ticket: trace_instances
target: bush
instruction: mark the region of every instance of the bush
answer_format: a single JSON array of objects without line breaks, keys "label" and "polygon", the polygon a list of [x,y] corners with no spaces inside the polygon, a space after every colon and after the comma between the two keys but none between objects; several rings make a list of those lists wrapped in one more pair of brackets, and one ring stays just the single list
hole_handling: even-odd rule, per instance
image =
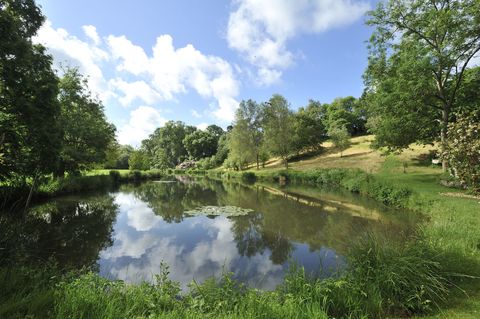
[{"label": "bush", "polygon": [[448,129],[448,136],[444,151],[442,155],[444,159],[448,160],[453,169],[453,175],[457,176],[461,182],[468,186],[474,193],[480,194],[480,112],[478,110],[469,114],[463,114],[459,115],[456,122],[449,124]]},{"label": "bush", "polygon": [[203,158],[196,162],[198,168],[204,170],[212,169],[218,166],[215,156],[210,157],[204,158]]},{"label": "bush", "polygon": [[112,170],[110,172],[109,170],[109,175],[113,183],[114,184],[116,185],[120,183],[121,179],[121,175],[118,171]]},{"label": "bush", "polygon": [[252,184],[256,182],[257,177],[254,172],[242,172],[241,175],[241,180],[246,183],[252,183]]}]

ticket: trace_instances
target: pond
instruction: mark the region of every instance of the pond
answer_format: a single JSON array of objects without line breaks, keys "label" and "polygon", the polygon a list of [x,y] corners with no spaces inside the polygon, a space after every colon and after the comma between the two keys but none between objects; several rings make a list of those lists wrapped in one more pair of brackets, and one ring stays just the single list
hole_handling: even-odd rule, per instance
[{"label": "pond", "polygon": [[18,222],[10,222],[4,229],[0,244],[0,262],[19,257],[33,261],[54,259],[57,264],[78,267],[90,267],[104,277],[124,280],[131,283],[153,280],[163,262],[169,266],[170,276],[184,288],[193,280],[200,282],[228,271],[233,273],[235,278],[253,287],[264,289],[272,289],[281,282],[291,263],[304,267],[307,273],[313,276],[329,277],[344,267],[349,247],[368,231],[401,240],[412,228],[417,218],[405,211],[392,210],[367,199],[338,191],[327,191],[312,187],[291,186],[283,187],[265,184],[246,185],[227,181],[218,181],[205,178],[172,177],[164,180],[146,182],[139,185],[123,185],[115,191],[57,198],[32,208],[30,214]]}]

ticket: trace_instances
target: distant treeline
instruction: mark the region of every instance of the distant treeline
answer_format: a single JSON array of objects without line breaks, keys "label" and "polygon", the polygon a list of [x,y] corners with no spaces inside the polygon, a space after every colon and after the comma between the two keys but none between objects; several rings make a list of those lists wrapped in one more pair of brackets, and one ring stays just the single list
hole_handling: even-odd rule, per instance
[{"label": "distant treeline", "polygon": [[204,131],[180,122],[169,121],[164,126],[159,128],[147,139],[143,141],[140,148],[136,150],[128,146],[116,145],[108,150],[106,168],[127,168],[144,170],[151,169],[165,169],[172,168],[187,160],[195,160],[198,168],[207,169],[223,165],[228,168],[241,169],[254,162],[257,168],[272,156],[280,156],[287,166],[289,156],[302,153],[320,150],[322,142],[329,138],[341,149],[347,147],[350,136],[365,134],[367,117],[360,100],[353,97],[338,98],[328,105],[310,99],[308,105],[292,112],[288,101],[280,95],[273,95],[269,101],[260,103],[250,100],[242,101],[237,109],[234,122],[225,131],[217,125],[210,125]]}]

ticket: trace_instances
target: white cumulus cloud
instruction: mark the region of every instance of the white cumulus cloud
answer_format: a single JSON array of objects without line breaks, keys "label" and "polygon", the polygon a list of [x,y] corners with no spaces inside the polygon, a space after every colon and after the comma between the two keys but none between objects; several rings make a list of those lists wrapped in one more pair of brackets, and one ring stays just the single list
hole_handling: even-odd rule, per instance
[{"label": "white cumulus cloud", "polygon": [[95,45],[99,45],[101,42],[100,36],[98,34],[95,26],[91,25],[85,25],[81,28],[83,29],[85,34],[92,40]]},{"label": "white cumulus cloud", "polygon": [[142,140],[147,138],[156,128],[163,126],[166,121],[167,120],[163,118],[158,110],[152,107],[146,106],[141,106],[130,113],[130,117],[129,122],[121,127],[118,132],[118,137],[120,144],[128,144],[138,146]]},{"label": "white cumulus cloud", "polygon": [[230,15],[227,30],[227,40],[230,47],[240,53],[250,63],[257,68],[257,80],[259,84],[268,85],[278,81],[283,70],[291,65],[294,61],[294,55],[287,47],[288,40],[302,33],[318,33],[326,31],[332,28],[344,26],[352,23],[359,19],[369,8],[369,4],[363,1],[341,0],[264,0],[260,1],[252,0],[236,0],[235,9]]},{"label": "white cumulus cloud", "polygon": [[119,102],[124,106],[128,106],[134,101],[138,98],[148,105],[152,105],[162,99],[161,95],[148,84],[142,80],[131,82],[126,82],[120,78],[116,78],[109,81],[109,83],[112,87],[121,92],[123,96],[118,98]]},{"label": "white cumulus cloud", "polygon": [[[94,43],[85,42],[70,34],[63,28],[53,29],[51,22],[47,20],[38,32],[36,37],[34,38],[34,42],[42,44],[47,48],[54,58],[55,64],[58,69],[61,64],[68,66],[78,67],[81,73],[88,77],[90,89],[104,101],[111,97],[112,93],[109,89],[102,70],[102,64],[109,60],[109,53],[97,45],[94,40]],[[89,38],[101,41],[94,26],[85,26],[84,31]]]},{"label": "white cumulus cloud", "polygon": [[185,93],[192,89],[204,98],[213,98],[216,102],[216,109],[213,114],[218,118],[225,121],[231,121],[238,104],[236,97],[239,92],[239,84],[235,77],[234,71],[228,62],[219,57],[211,55],[205,55],[190,44],[180,48],[174,48],[173,39],[170,35],[160,35],[152,49],[153,54],[149,57],[144,49],[135,45],[123,36],[119,37],[109,36],[107,40],[113,56],[118,62],[117,69],[143,78],[159,95],[163,100],[174,100],[176,95]]},{"label": "white cumulus cloud", "polygon": [[43,44],[54,58],[57,69],[62,65],[78,67],[81,73],[87,76],[90,90],[106,104],[112,101],[126,107],[136,107],[123,127],[118,128],[121,142],[136,145],[161,123],[166,122],[154,106],[163,101],[176,101],[179,95],[195,92],[206,100],[206,110],[223,122],[227,123],[233,119],[235,110],[238,106],[239,83],[236,78],[238,72],[225,60],[217,56],[204,54],[191,44],[178,48],[174,48],[173,39],[170,35],[159,35],[149,52],[123,35],[117,36],[113,35],[101,36],[94,25],[86,25],[82,27],[84,34],[83,38],[70,34],[66,29],[54,28],[51,22],[47,20],[34,39],[34,42]]}]

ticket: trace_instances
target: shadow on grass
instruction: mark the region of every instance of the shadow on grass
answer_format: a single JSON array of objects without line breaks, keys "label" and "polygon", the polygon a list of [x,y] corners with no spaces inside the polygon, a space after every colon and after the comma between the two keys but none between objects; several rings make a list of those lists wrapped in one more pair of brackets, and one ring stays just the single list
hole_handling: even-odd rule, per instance
[{"label": "shadow on grass", "polygon": [[439,315],[450,310],[461,309],[474,312],[480,308],[480,261],[479,257],[469,256],[457,251],[442,251],[439,248],[439,259],[449,283],[449,294],[445,300],[439,304],[439,308],[432,313],[434,315]]},{"label": "shadow on grass", "polygon": [[365,151],[367,152],[356,153],[343,155],[341,158],[350,158],[362,156],[367,155],[373,153],[373,151]]},{"label": "shadow on grass", "polygon": [[326,154],[325,150],[323,147],[322,149],[316,150],[311,150],[303,152],[299,154],[297,154],[290,156],[288,160],[293,163],[298,161],[311,159],[317,156]]}]

